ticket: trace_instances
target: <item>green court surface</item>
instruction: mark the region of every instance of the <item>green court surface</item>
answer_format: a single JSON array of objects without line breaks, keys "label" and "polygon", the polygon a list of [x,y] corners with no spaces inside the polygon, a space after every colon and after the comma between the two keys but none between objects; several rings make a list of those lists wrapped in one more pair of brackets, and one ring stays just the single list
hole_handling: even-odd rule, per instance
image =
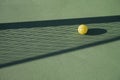
[{"label": "green court surface", "polygon": [[[84,0],[44,0],[5,0],[0,2],[0,59],[0,80],[120,80],[120,41],[120,9],[119,0],[90,0],[92,1]],[[88,33],[85,35],[81,35],[77,33],[77,29],[80,24],[86,24],[89,29]]]}]

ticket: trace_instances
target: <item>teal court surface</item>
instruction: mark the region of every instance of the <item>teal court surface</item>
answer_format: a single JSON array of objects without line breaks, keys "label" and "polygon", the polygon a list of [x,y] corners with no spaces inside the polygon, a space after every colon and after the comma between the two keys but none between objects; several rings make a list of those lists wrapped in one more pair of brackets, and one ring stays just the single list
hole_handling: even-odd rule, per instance
[{"label": "teal court surface", "polygon": [[[120,9],[119,0],[90,0],[92,1],[84,0],[28,0],[5,0],[0,2],[0,80],[120,80],[120,22]],[[77,29],[80,24],[86,24],[89,29],[88,33],[85,35],[80,35],[77,31]]]}]

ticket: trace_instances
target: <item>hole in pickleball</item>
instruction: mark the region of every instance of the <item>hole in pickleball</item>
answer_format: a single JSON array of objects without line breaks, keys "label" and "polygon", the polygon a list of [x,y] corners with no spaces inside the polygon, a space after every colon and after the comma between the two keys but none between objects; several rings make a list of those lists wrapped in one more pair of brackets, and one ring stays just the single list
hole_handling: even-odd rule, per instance
[{"label": "hole in pickleball", "polygon": [[107,32],[107,30],[99,28],[91,28],[93,29],[89,29],[87,35],[99,35],[103,34]]}]

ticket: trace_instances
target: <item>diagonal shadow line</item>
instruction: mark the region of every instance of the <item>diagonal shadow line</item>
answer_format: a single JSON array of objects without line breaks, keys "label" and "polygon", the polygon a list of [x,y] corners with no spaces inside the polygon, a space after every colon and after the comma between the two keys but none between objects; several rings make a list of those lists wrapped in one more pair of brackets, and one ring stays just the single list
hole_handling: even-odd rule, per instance
[{"label": "diagonal shadow line", "polygon": [[59,51],[53,52],[46,54],[33,57],[20,60],[16,61],[3,64],[0,64],[0,68],[3,68],[15,65],[28,62],[40,59],[42,59],[50,57],[59,55],[67,53],[73,51],[87,48],[99,45],[111,42],[115,41],[120,40],[120,36],[110,39],[105,40],[92,43],[88,44],[75,47],[67,49],[66,49]]},{"label": "diagonal shadow line", "polygon": [[95,23],[100,23],[109,22],[113,22],[120,21],[120,15],[116,15],[114,16],[109,16],[95,17],[81,18],[67,19],[52,20],[38,21],[33,21],[25,22],[21,22],[7,23],[0,23],[0,30],[11,29],[28,28],[37,27],[42,27],[53,26],[68,25],[83,24],[83,23],[87,24],[90,23],[88,24]]}]

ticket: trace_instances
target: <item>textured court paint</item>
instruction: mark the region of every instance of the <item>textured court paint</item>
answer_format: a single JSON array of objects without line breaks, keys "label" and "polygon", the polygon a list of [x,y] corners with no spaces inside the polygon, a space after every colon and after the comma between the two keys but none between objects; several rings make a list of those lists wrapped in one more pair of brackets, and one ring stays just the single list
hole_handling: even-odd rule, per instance
[{"label": "textured court paint", "polygon": [[119,60],[120,55],[119,53],[120,41],[116,41],[118,42],[115,42],[99,46],[89,48],[81,50],[76,50],[78,51],[71,52],[68,54],[52,57],[45,59],[35,61],[27,63],[14,66],[6,68],[1,69],[0,72],[0,80],[37,80],[120,80],[120,75],[119,77],[120,71],[120,58]]},{"label": "textured court paint", "polygon": [[103,16],[120,15],[120,9],[119,11],[120,5],[119,6],[120,0],[48,0],[50,1],[46,0],[0,0],[0,23],[7,22],[21,22],[26,21],[47,20],[58,19],[79,18],[90,17]]}]

